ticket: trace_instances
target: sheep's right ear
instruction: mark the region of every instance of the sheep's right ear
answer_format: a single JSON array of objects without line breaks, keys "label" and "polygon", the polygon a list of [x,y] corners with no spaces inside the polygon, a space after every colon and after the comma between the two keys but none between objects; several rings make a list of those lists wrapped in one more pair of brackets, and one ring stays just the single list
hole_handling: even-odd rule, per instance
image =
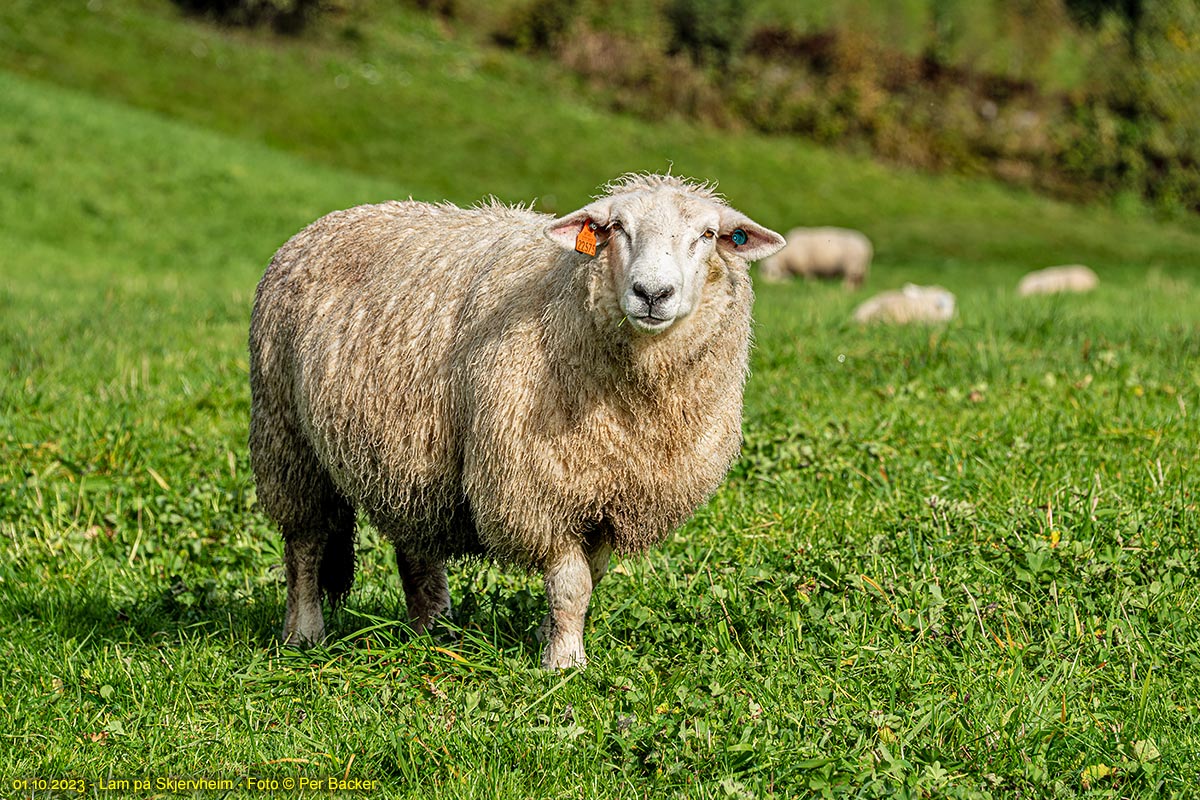
[{"label": "sheep's right ear", "polygon": [[611,217],[611,198],[603,198],[567,215],[554,220],[544,230],[546,236],[565,249],[575,252],[577,236],[588,222],[594,222],[598,228],[608,228]]},{"label": "sheep's right ear", "polygon": [[722,209],[718,242],[718,247],[735,254],[748,261],[756,261],[767,257],[779,251],[786,243],[785,238],[776,232],[760,225],[734,209],[726,207]]}]

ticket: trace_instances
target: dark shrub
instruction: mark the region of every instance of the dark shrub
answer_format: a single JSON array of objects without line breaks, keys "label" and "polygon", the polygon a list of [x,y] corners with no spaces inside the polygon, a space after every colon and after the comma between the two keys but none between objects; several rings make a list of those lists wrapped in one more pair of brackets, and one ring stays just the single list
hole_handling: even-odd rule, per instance
[{"label": "dark shrub", "polygon": [[695,64],[725,67],[733,56],[739,51],[746,36],[746,5],[744,0],[671,0],[666,8],[666,18],[671,31],[671,53],[687,53]]},{"label": "dark shrub", "polygon": [[293,34],[300,32],[315,16],[321,5],[321,0],[175,0],[176,4],[191,13],[207,16],[221,23],[244,26],[269,25],[280,33]]}]

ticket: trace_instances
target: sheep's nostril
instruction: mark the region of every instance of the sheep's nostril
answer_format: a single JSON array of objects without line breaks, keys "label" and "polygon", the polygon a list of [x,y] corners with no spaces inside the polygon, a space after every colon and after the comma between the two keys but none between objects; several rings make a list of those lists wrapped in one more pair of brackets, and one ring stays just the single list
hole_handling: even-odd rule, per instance
[{"label": "sheep's nostril", "polygon": [[640,282],[634,282],[631,287],[634,293],[645,301],[650,305],[668,299],[674,295],[676,289],[672,286],[667,286],[659,288],[649,288]]}]

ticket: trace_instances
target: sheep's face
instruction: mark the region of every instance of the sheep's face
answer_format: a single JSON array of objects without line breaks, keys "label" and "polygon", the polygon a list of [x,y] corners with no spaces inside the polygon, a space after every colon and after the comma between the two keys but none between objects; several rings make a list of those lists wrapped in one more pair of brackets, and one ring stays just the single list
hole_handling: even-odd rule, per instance
[{"label": "sheep's face", "polygon": [[690,315],[701,303],[712,259],[720,254],[734,256],[741,265],[773,253],[785,243],[783,238],[720,202],[671,187],[629,192],[606,197],[554,222],[546,230],[548,236],[562,246],[575,250],[578,235],[585,229],[592,231],[600,250],[606,250],[615,294],[622,314],[635,331],[650,335],[661,333]]}]

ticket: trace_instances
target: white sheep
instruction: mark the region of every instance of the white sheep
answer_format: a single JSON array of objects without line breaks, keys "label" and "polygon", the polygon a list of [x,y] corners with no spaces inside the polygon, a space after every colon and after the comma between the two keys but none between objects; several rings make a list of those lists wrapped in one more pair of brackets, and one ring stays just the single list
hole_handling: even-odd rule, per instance
[{"label": "white sheep", "polygon": [[842,279],[846,287],[857,288],[866,280],[873,254],[871,239],[859,231],[835,227],[793,228],[786,236],[787,244],[778,252],[764,260],[759,267],[759,276],[768,281],[783,281],[795,276],[811,279]]},{"label": "white sheep", "polygon": [[859,323],[883,322],[901,324],[916,322],[929,323],[947,321],[954,316],[956,303],[954,294],[939,286],[920,286],[909,283],[901,289],[882,292],[860,304],[853,313],[853,319]]},{"label": "white sheep", "polygon": [[1018,296],[1023,296],[1069,292],[1080,293],[1088,292],[1098,287],[1099,279],[1095,272],[1085,265],[1062,265],[1029,272],[1019,280],[1017,290]]},{"label": "white sheep", "polygon": [[492,557],[544,572],[548,600],[543,665],[550,669],[586,664],[581,632],[590,597],[613,552],[640,553],[679,526],[717,488],[739,448],[742,400],[750,336],[752,294],[747,264],[781,248],[785,240],[727,205],[711,188],[672,176],[628,175],[608,185],[603,197],[560,219],[492,202],[470,209],[408,201],[362,206],[326,215],[280,248],[258,286],[250,332],[252,402],[250,444],[259,502],[285,537],[287,601],[283,640],[302,645],[323,639],[322,595],[337,603],[348,593],[354,574],[355,509],[362,510],[395,547],[410,619],[419,633],[451,608],[444,562],[460,556]]}]

